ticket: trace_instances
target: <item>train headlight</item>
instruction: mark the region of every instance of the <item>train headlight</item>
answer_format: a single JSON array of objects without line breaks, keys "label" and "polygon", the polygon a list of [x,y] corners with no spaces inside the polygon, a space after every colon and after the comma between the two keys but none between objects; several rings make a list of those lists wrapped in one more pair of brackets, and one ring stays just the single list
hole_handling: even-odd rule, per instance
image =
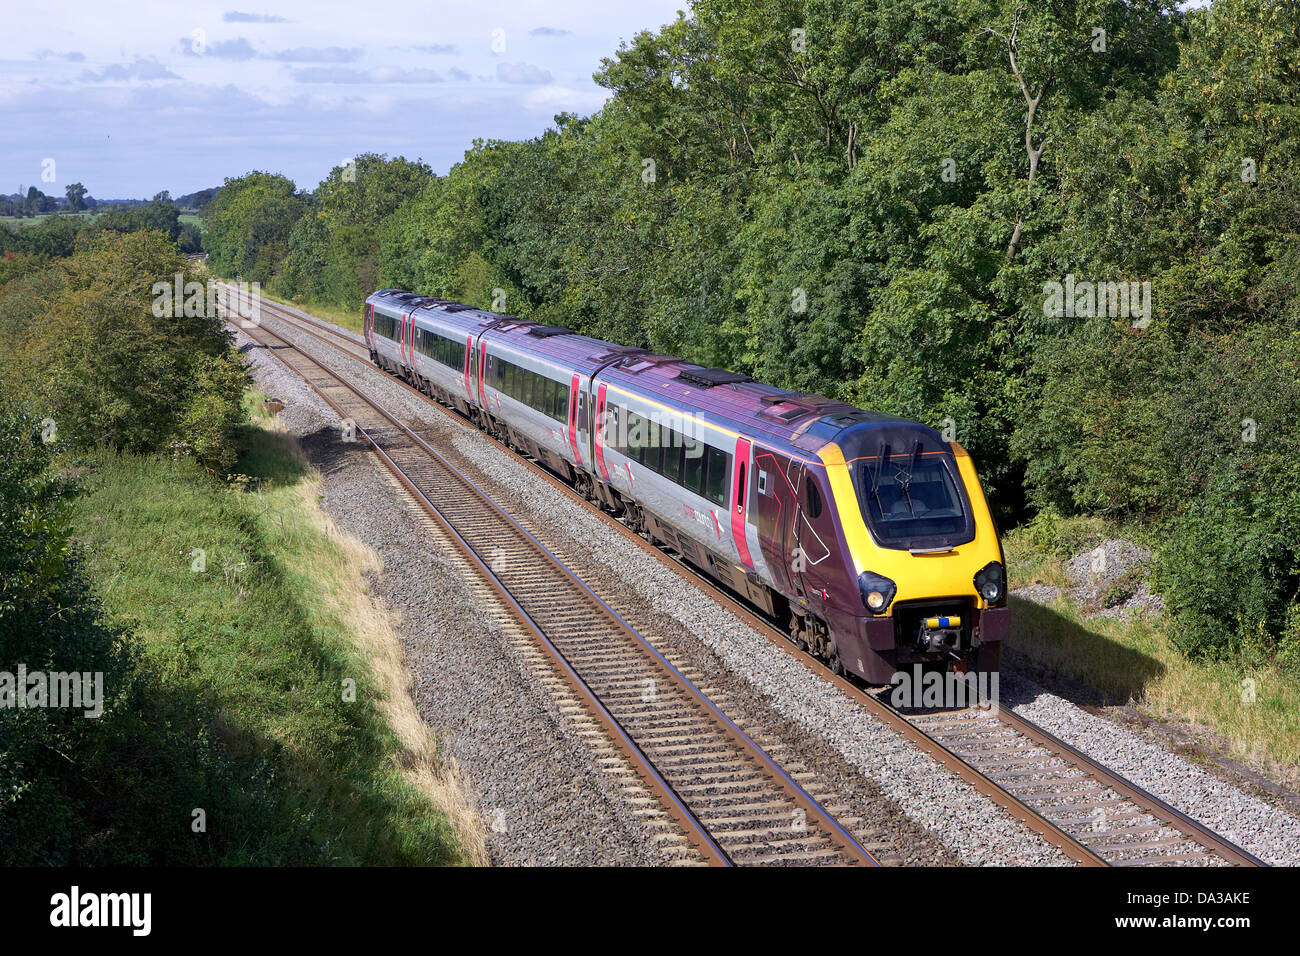
[{"label": "train headlight", "polygon": [[897,587],[894,581],[870,571],[864,571],[859,577],[859,589],[865,607],[874,615],[882,614],[888,608],[896,593]]},{"label": "train headlight", "polygon": [[974,577],[974,585],[977,591],[989,606],[999,606],[1005,602],[1006,592],[1006,581],[1004,568],[1000,562],[994,561],[982,568]]}]

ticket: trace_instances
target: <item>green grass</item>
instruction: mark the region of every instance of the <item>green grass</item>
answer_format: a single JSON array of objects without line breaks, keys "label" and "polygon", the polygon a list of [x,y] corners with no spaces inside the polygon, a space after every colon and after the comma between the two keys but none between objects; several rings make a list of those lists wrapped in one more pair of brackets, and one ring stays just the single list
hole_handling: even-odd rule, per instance
[{"label": "green grass", "polygon": [[[0,224],[9,225],[16,225],[21,228],[32,226],[49,219],[53,214],[46,213],[28,217],[0,216]],[[88,212],[74,213],[62,212],[57,215],[69,218],[82,218],[92,220],[101,214]]]},{"label": "green grass", "polygon": [[183,213],[178,216],[178,222],[182,225],[192,225],[201,232],[203,231],[203,220],[201,216],[197,214],[187,213]]},{"label": "green grass", "polygon": [[299,299],[281,295],[271,286],[263,291],[266,295],[276,300],[289,304],[348,329],[358,332],[363,330],[361,315],[361,301],[353,308],[346,308],[330,303],[325,303],[315,300]]},{"label": "green grass", "polygon": [[[188,463],[102,452],[92,462],[93,474],[76,508],[77,533],[89,545],[89,569],[112,619],[131,624],[147,666],[168,689],[189,697],[210,719],[208,729],[219,746],[263,787],[266,799],[252,802],[227,794],[243,819],[223,819],[221,806],[208,809],[210,825],[237,827],[240,840],[224,844],[220,863],[448,864],[476,858],[457,837],[453,824],[411,777],[410,731],[389,719],[405,690],[376,666],[376,650],[358,638],[359,608],[372,608],[356,565],[359,545],[335,533],[316,508],[317,477],[303,462],[292,440],[268,428],[257,395],[250,393],[246,405],[254,422],[243,429],[237,482],[219,484]],[[344,680],[355,681],[355,701],[344,700]],[[207,569],[196,572],[197,549],[202,549]]]},{"label": "green grass", "polygon": [[[1276,668],[1240,660],[1213,662],[1188,660],[1173,644],[1169,637],[1173,623],[1163,618],[1156,620],[1102,618],[1089,614],[1064,594],[1047,606],[1011,597],[1012,629],[1008,644],[1009,664],[1021,654],[1033,667],[1077,681],[1117,703],[1131,702],[1156,719],[1188,725],[1214,735],[1232,757],[1256,764],[1293,783],[1300,783],[1300,685]],[[1003,541],[1012,589],[1035,583],[1065,587],[1064,559],[1109,537],[1127,537],[1143,543],[1143,529],[1112,527],[1095,518],[1057,518],[1049,516],[1006,534]],[[1248,699],[1252,681],[1254,700]]]}]

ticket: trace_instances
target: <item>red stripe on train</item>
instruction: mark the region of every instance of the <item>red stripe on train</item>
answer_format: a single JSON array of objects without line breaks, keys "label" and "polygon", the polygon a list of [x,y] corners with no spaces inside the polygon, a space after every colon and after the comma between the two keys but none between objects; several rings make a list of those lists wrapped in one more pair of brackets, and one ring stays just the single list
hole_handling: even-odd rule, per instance
[{"label": "red stripe on train", "polygon": [[752,570],[754,567],[747,544],[745,515],[747,504],[746,498],[749,474],[750,441],[739,437],[736,444],[732,480],[731,528],[740,560],[744,565]]},{"label": "red stripe on train", "polygon": [[479,393],[484,409],[487,410],[487,401],[485,393],[486,350],[486,342],[480,339],[479,376],[478,374]]},{"label": "red stripe on train", "polygon": [[579,376],[575,374],[571,379],[571,387],[568,420],[568,429],[569,439],[575,458],[575,463],[581,467],[582,459],[577,440],[577,418],[579,398]]},{"label": "red stripe on train", "polygon": [[605,426],[606,387],[603,382],[598,388],[596,415],[596,424],[594,433],[595,451],[596,460],[603,479],[609,482],[609,476],[605,462],[603,446]]},{"label": "red stripe on train", "polygon": [[472,347],[472,336],[467,336],[465,348],[464,365],[464,382],[468,399],[472,404],[473,400],[473,392],[470,383],[470,376],[471,364],[473,356]]}]

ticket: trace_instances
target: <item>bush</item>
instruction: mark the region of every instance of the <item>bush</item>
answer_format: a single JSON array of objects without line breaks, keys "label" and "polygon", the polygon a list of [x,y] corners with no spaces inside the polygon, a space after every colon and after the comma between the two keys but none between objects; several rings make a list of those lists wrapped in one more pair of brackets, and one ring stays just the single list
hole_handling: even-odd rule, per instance
[{"label": "bush", "polygon": [[159,232],[108,233],[99,235],[77,254],[50,267],[43,282],[31,276],[0,291],[0,326],[7,334],[0,356],[0,377],[7,393],[21,401],[39,419],[49,418],[75,447],[90,448],[102,443],[141,453],[178,447],[194,454],[205,467],[221,471],[235,459],[232,430],[239,420],[239,400],[247,378],[220,319],[213,315],[154,315],[154,283],[196,279],[175,245]]}]

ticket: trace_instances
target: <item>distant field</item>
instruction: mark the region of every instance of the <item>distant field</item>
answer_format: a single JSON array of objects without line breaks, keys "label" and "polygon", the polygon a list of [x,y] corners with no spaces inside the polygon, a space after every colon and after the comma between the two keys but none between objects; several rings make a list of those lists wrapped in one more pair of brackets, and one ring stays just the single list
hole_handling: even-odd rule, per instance
[{"label": "distant field", "polygon": [[[24,217],[0,216],[0,223],[5,225],[16,224],[21,228],[37,224],[49,218],[53,214],[40,214],[33,217]],[[66,213],[60,213],[59,215],[70,217],[94,219],[101,213],[80,213],[76,214]]]},{"label": "distant field", "polygon": [[191,225],[198,229],[202,232],[203,228],[202,218],[199,214],[191,213],[182,213],[178,218],[181,225]]}]

